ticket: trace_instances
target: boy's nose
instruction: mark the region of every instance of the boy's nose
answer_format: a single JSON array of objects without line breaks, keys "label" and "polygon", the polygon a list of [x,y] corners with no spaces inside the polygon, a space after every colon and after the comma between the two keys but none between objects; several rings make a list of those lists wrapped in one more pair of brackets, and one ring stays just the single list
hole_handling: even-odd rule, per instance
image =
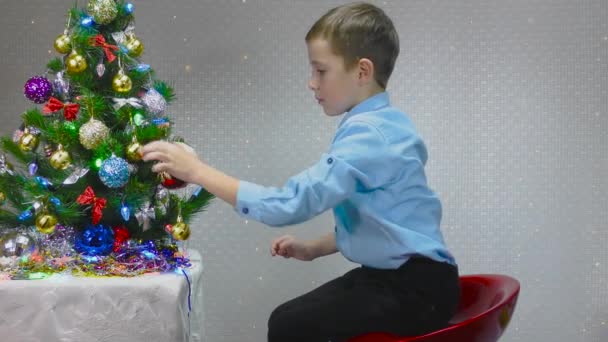
[{"label": "boy's nose", "polygon": [[317,86],[315,84],[313,79],[311,79],[313,78],[309,79],[308,84],[309,89],[313,91],[317,89]]}]

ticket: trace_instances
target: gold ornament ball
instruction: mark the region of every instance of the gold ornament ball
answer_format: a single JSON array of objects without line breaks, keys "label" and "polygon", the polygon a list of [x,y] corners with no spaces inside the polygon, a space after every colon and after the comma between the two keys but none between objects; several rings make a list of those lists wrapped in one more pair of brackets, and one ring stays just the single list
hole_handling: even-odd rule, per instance
[{"label": "gold ornament ball", "polygon": [[130,78],[126,75],[124,73],[121,69],[114,77],[113,79],[112,86],[113,90],[119,93],[126,93],[130,91],[132,87],[132,82]]},{"label": "gold ornament ball", "polygon": [[50,163],[53,168],[59,170],[64,170],[68,168],[71,164],[72,161],[69,153],[61,148],[58,148],[58,150],[52,153],[51,157],[50,158]]},{"label": "gold ornament ball", "polygon": [[30,152],[36,149],[38,145],[39,141],[38,137],[35,135],[28,132],[29,133],[24,133],[21,137],[18,145],[20,150],[24,152]]},{"label": "gold ornament ball", "polygon": [[59,36],[55,40],[54,44],[54,48],[57,50],[56,51],[62,54],[67,54],[71,49],[71,39],[67,34],[63,34]]},{"label": "gold ornament ball", "polygon": [[5,203],[6,199],[6,195],[2,192],[0,192],[0,205],[3,205]]},{"label": "gold ornament ball", "polygon": [[171,233],[172,237],[177,240],[185,240],[189,238],[190,234],[190,229],[189,225],[183,222],[178,221],[175,225],[174,223]]},{"label": "gold ornament ball", "polygon": [[144,50],[144,46],[142,42],[133,35],[132,35],[127,38],[127,40],[126,45],[125,45],[128,50],[128,54],[133,57],[140,57]]},{"label": "gold ornament ball", "polygon": [[69,74],[76,74],[81,72],[87,69],[87,64],[86,59],[75,51],[72,51],[72,52],[69,56],[66,61],[66,69]]},{"label": "gold ornament ball", "polygon": [[79,138],[80,142],[85,148],[90,150],[96,148],[101,142],[107,138],[109,134],[109,130],[107,126],[102,122],[93,118],[91,118],[88,122],[81,126],[79,133]]},{"label": "gold ornament ball", "polygon": [[142,157],[140,153],[140,148],[141,150],[142,146],[138,141],[134,140],[132,143],[127,146],[126,152],[126,156],[128,160],[132,162],[136,162],[141,161]]},{"label": "gold ornament ball", "polygon": [[49,234],[53,232],[54,231],[58,221],[56,217],[52,215],[46,213],[41,215],[37,216],[36,221],[36,228],[41,232],[45,234]]},{"label": "gold ornament ball", "polygon": [[107,24],[113,21],[116,17],[118,13],[117,5],[115,0],[91,0],[87,5],[87,12],[92,15],[95,22],[99,24]]}]

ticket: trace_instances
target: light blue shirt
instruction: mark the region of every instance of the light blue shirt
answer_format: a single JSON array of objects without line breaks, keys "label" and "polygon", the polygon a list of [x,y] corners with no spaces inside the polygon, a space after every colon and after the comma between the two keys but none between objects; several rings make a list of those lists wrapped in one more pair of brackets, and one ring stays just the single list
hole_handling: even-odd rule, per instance
[{"label": "light blue shirt", "polygon": [[455,264],[455,260],[446,247],[440,229],[442,209],[440,200],[427,184],[424,168],[427,158],[427,150],[409,118],[403,113],[390,105],[388,93],[384,92],[367,99],[356,106],[342,118],[328,152],[323,154],[319,162],[289,179],[283,187],[266,187],[240,180],[235,209],[242,216],[259,221],[270,226],[293,225],[307,220],[331,208],[334,214],[337,249],[350,261],[371,267],[385,269],[396,269],[416,253],[435,260]]}]

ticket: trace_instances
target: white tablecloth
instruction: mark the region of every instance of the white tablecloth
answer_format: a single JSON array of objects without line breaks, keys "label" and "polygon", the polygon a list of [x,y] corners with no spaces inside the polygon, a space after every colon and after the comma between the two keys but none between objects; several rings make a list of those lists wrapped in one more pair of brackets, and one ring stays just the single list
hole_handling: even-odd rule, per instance
[{"label": "white tablecloth", "polygon": [[54,276],[41,280],[10,280],[0,281],[0,342],[66,341],[91,342],[95,341],[128,342],[143,341],[148,342],[201,341],[203,321],[202,302],[202,267],[200,253],[190,250],[188,254],[193,266],[186,271],[191,284],[191,312],[188,308],[188,283],[186,277],[180,273],[146,275],[133,278],[93,278],[62,276]]}]

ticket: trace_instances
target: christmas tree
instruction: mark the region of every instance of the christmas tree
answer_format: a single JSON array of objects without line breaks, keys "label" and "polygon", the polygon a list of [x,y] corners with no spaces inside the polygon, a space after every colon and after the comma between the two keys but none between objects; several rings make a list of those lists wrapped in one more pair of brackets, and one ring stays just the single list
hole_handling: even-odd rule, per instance
[{"label": "christmas tree", "polygon": [[68,11],[65,31],[54,41],[54,48],[60,56],[51,60],[44,75],[31,77],[25,84],[24,95],[39,106],[22,113],[23,123],[12,137],[3,137],[1,141],[3,153],[0,160],[0,274],[13,279],[32,278],[32,275],[62,272],[102,275],[133,275],[151,271],[166,271],[187,264],[187,259],[181,257],[178,243],[191,235],[188,223],[194,214],[204,209],[213,196],[200,187],[185,183],[166,174],[151,172],[151,164],[141,161],[141,146],[153,140],[183,141],[171,135],[171,122],[166,113],[166,106],[176,98],[172,87],[156,78],[153,69],[141,61],[144,46],[134,33],[134,6],[121,0],[90,0],[84,8],[74,7]]}]

